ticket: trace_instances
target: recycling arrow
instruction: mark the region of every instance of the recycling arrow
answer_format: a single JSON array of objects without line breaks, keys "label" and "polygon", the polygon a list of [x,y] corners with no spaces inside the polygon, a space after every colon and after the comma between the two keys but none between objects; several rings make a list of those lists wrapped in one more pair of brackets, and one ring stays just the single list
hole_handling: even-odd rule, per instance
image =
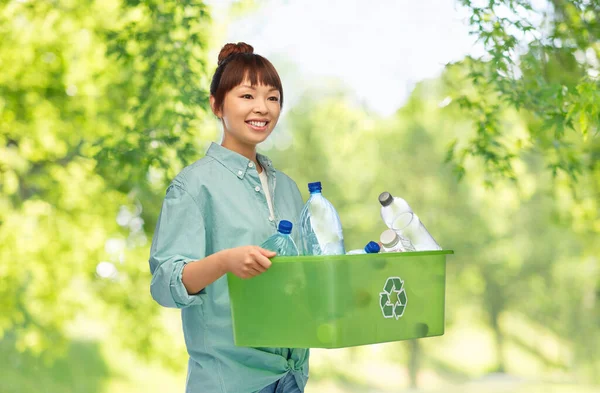
[{"label": "recycling arrow", "polygon": [[380,293],[380,307],[384,318],[395,318],[397,320],[404,314],[407,303],[407,296],[404,287],[404,282],[398,277],[389,277],[386,281],[383,287],[383,292]]}]

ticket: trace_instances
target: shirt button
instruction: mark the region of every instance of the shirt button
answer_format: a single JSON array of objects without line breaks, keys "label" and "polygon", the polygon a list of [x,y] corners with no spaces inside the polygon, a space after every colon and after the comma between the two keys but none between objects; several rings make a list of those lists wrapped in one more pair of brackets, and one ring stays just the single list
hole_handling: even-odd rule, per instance
[{"label": "shirt button", "polygon": [[238,176],[242,176],[243,172],[240,170],[237,172]]},{"label": "shirt button", "polygon": [[254,167],[253,161],[252,163],[251,161],[248,165],[248,167],[252,168],[253,167]]},{"label": "shirt button", "polygon": [[258,186],[256,186],[255,189],[256,192],[259,192],[260,191],[260,187]]},{"label": "shirt button", "polygon": [[274,221],[274,217],[271,216],[267,219],[269,219],[269,221],[273,222]]}]

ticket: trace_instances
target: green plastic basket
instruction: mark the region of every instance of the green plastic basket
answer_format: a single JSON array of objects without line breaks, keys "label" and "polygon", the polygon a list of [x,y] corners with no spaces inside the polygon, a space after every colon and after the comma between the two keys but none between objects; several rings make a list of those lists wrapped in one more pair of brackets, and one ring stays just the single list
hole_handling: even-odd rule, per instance
[{"label": "green plastic basket", "polygon": [[236,345],[253,347],[326,348],[337,348],[442,335],[444,331],[446,255],[454,252],[450,250],[434,251],[327,256],[276,257],[272,259],[272,265],[268,271],[254,278],[243,280],[228,273],[228,283]]}]

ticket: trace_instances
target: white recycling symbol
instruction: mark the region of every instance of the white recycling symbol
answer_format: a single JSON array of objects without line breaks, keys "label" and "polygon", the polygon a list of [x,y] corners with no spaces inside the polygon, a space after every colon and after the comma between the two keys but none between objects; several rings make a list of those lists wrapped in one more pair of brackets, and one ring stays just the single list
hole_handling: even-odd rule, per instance
[{"label": "white recycling symbol", "polygon": [[404,287],[404,282],[398,277],[389,277],[386,281],[383,290],[380,294],[380,305],[384,318],[394,318],[399,319],[404,313],[407,303],[407,296]]}]

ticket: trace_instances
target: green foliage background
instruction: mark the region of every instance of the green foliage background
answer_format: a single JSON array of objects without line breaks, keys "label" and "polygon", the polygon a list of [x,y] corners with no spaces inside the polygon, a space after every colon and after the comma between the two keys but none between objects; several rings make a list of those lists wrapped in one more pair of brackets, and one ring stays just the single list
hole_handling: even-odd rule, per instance
[{"label": "green foliage background", "polygon": [[[439,78],[420,82],[405,105],[393,117],[379,118],[357,103],[343,84],[318,81],[304,86],[304,97],[288,111],[263,151],[299,184],[306,200],[305,183],[321,179],[326,197],[335,204],[342,220],[348,249],[359,248],[382,232],[377,195],[384,189],[407,199],[441,245],[457,252],[448,263],[447,334],[438,338],[332,351],[313,351],[310,391],[395,391],[410,386],[433,390],[479,391],[494,384],[472,385],[486,375],[524,378],[511,391],[539,389],[592,390],[600,374],[600,264],[600,173],[599,110],[600,7],[596,2],[553,0],[545,13],[523,0],[463,1],[473,32],[487,48],[485,56],[449,64]],[[186,360],[177,312],[160,308],[149,296],[148,247],[166,185],[181,168],[202,156],[209,141],[219,141],[217,126],[207,107],[207,89],[214,62],[208,55],[219,32],[202,0],[58,1],[5,1],[0,3],[0,369],[0,392],[87,392],[137,392],[182,390]],[[99,262],[115,268],[109,277],[98,276]],[[240,2],[232,12],[251,12],[256,5]],[[274,61],[282,73],[294,73],[292,68]]]}]

